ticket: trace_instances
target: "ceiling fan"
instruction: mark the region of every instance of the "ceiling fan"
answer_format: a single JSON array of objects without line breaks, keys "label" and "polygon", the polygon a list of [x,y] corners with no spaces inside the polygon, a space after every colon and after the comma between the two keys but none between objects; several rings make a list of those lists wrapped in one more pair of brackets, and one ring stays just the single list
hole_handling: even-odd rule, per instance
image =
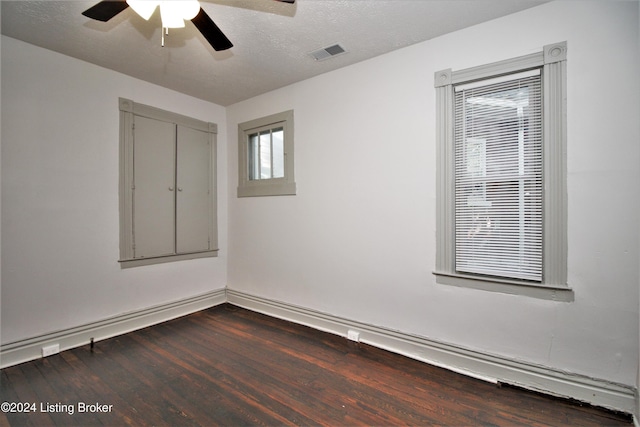
[{"label": "ceiling fan", "polygon": [[[184,20],[190,20],[216,51],[226,50],[234,46],[231,42],[200,6],[198,1],[193,0],[169,1],[129,0],[103,0],[81,13],[88,18],[106,22],[129,7],[133,9],[144,19],[148,20],[158,6],[160,7],[163,30],[163,46],[164,44],[164,28],[171,28],[184,27]],[[275,0],[292,4],[296,0]]]}]

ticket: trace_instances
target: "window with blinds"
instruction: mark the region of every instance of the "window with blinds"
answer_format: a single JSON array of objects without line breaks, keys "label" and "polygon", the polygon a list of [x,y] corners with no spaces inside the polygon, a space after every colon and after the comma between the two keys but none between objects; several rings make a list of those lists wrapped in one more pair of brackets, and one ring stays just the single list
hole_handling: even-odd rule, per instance
[{"label": "window with blinds", "polygon": [[454,172],[455,270],[459,272],[538,282],[542,282],[543,198],[542,99],[540,69],[494,79],[454,86]]}]

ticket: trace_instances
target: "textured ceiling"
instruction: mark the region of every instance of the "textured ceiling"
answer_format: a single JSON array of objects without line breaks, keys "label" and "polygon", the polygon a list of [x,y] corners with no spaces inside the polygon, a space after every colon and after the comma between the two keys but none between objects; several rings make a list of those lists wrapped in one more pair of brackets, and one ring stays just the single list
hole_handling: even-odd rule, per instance
[{"label": "textured ceiling", "polygon": [[[162,48],[159,12],[146,22],[129,8],[106,23],[93,21],[80,14],[98,1],[6,1],[2,0],[2,34],[83,60],[187,94],[226,106],[292,83],[450,32],[545,3],[549,0],[297,0],[294,5],[268,0],[219,0],[201,1],[201,6],[235,45],[229,51],[215,52],[190,22],[182,29],[171,29]],[[349,52],[323,61],[315,61],[309,54],[313,51],[339,42]]]}]

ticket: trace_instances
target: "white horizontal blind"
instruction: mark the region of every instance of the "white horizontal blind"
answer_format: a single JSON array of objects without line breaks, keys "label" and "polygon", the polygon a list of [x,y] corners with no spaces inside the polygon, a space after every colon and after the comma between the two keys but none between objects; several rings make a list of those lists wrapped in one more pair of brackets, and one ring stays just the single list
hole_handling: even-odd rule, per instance
[{"label": "white horizontal blind", "polygon": [[538,72],[514,75],[509,79],[455,88],[455,257],[456,271],[466,273],[542,282],[542,132],[541,77]]}]

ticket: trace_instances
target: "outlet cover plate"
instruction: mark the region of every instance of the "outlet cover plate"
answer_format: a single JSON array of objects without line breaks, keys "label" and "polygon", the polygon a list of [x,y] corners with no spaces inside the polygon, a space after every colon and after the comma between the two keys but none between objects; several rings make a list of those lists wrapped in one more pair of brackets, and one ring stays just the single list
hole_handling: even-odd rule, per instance
[{"label": "outlet cover plate", "polygon": [[42,347],[42,357],[45,357],[59,353],[60,349],[58,344],[54,344],[48,346]]}]

